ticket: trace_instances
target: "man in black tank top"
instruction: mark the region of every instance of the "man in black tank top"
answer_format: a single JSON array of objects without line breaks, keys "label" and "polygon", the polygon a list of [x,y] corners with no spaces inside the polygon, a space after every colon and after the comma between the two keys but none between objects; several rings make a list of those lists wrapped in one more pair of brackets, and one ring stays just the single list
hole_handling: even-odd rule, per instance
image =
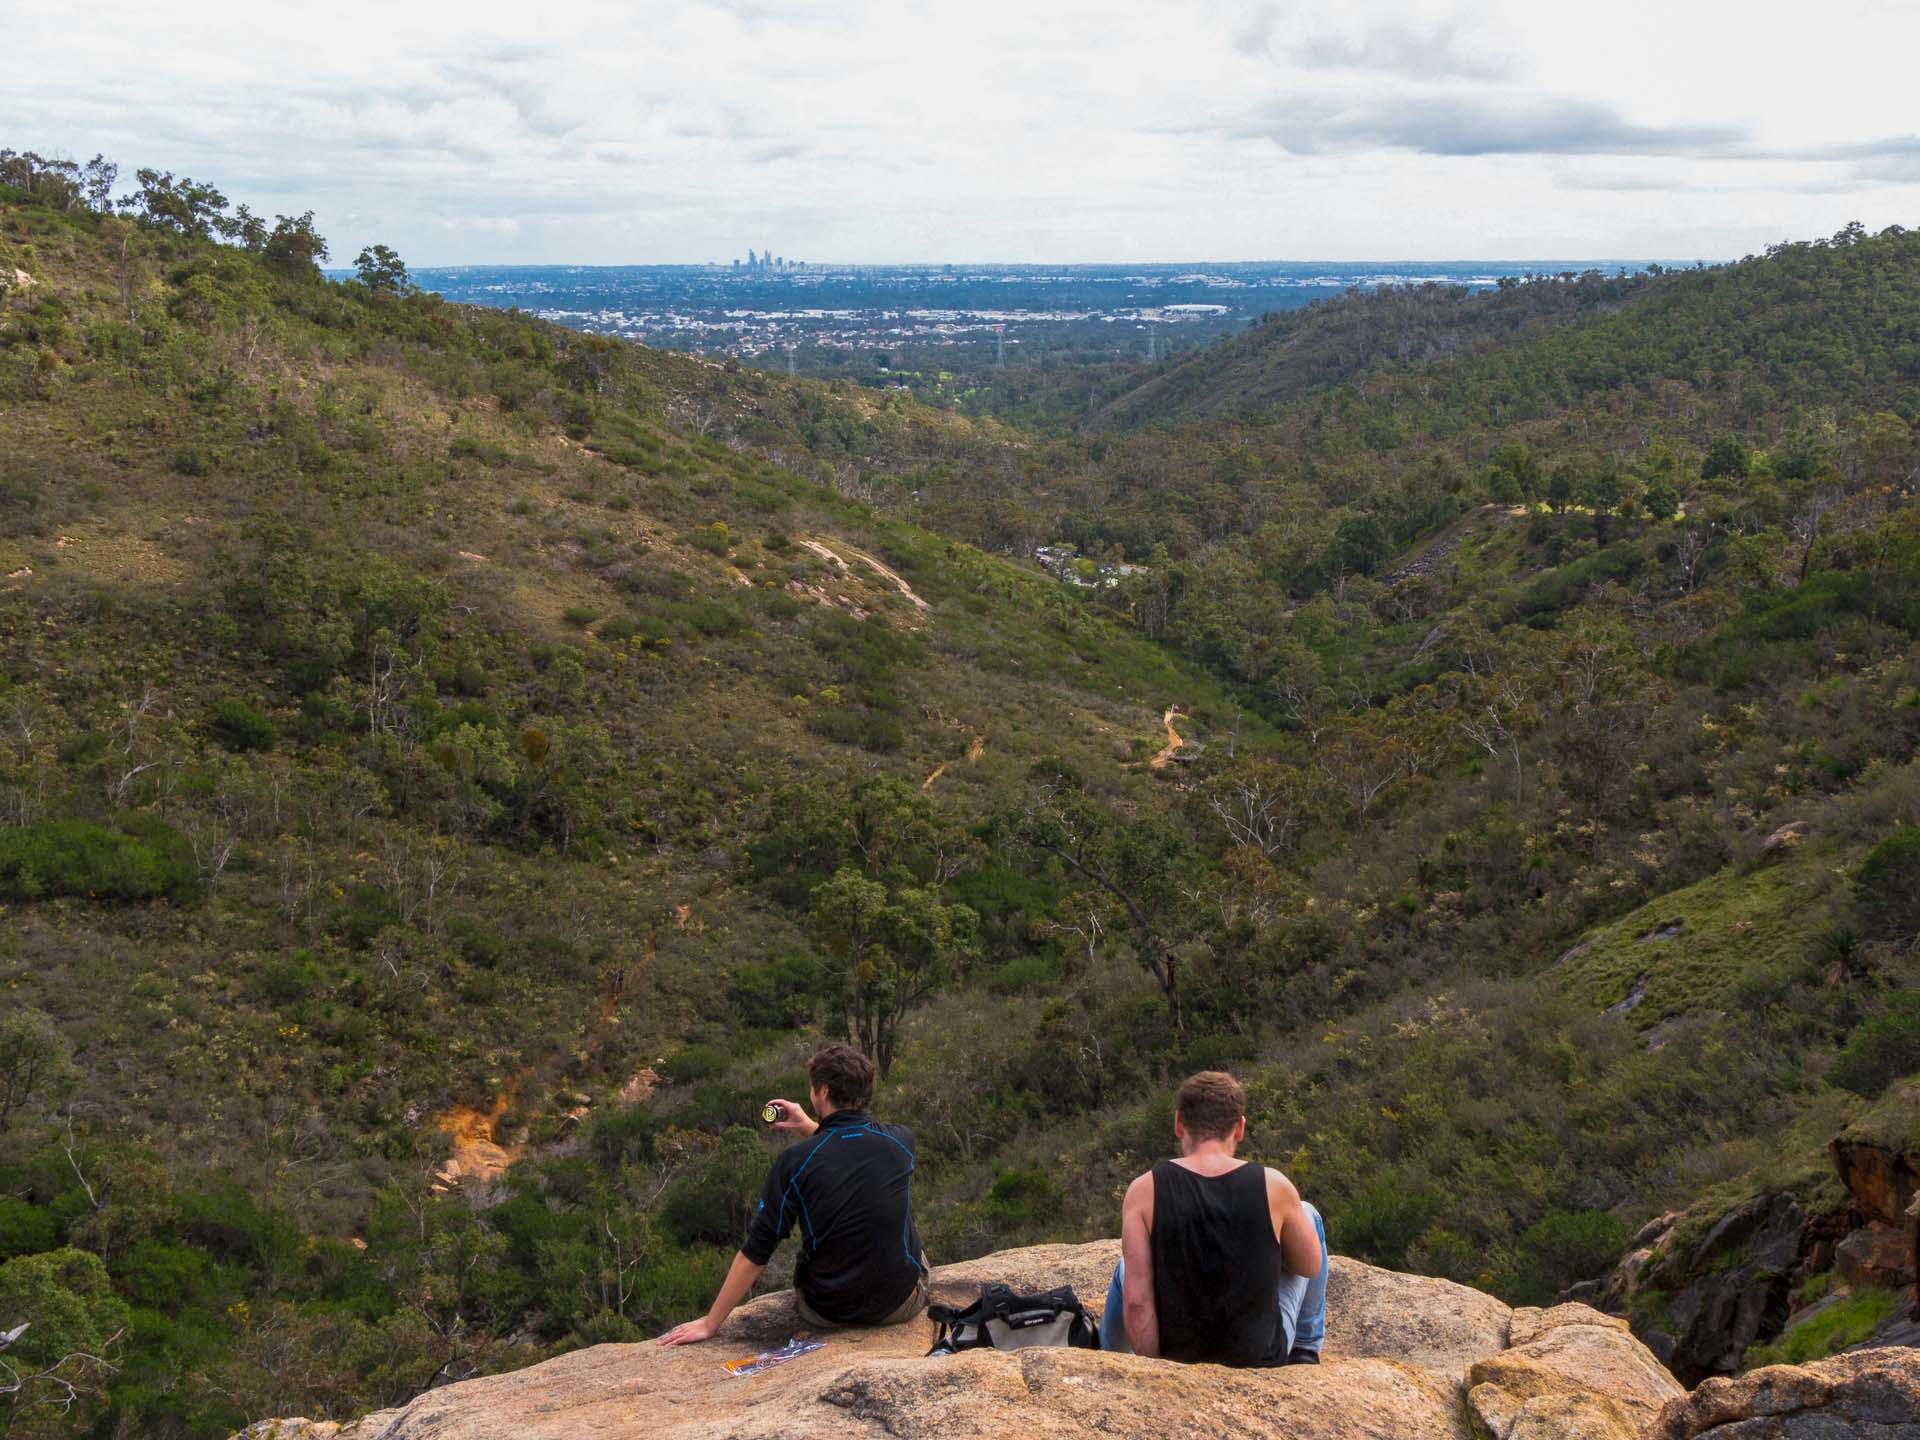
[{"label": "man in black tank top", "polygon": [[1324,1335],[1327,1256],[1324,1223],[1282,1173],[1234,1158],[1246,1131],[1244,1090],[1224,1072],[1201,1072],[1183,1084],[1176,1105],[1175,1132],[1182,1154],[1134,1180],[1122,1206],[1122,1261],[1115,1271],[1101,1325],[1101,1348],[1190,1362],[1252,1367],[1317,1362]]}]

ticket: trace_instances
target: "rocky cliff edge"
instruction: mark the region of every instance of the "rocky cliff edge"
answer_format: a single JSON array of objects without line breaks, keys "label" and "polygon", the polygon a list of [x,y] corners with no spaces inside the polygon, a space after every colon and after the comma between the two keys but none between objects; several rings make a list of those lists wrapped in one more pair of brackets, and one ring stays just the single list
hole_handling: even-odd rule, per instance
[{"label": "rocky cliff edge", "polygon": [[[1268,1371],[1236,1371],[1085,1351],[1051,1349],[927,1358],[932,1322],[867,1331],[808,1331],[786,1291],[743,1305],[716,1340],[695,1347],[604,1344],[521,1370],[432,1390],[404,1407],[342,1425],[295,1419],[262,1422],[245,1432],[246,1440],[706,1440],[1002,1437],[1027,1434],[1358,1440],[1645,1440],[1653,1436],[1715,1434],[1740,1407],[1740,1394],[1712,1396],[1712,1413],[1694,1416],[1688,1395],[1623,1323],[1578,1303],[1517,1311],[1484,1294],[1441,1280],[1394,1273],[1336,1257],[1332,1269],[1325,1364]],[[966,1304],[989,1279],[1031,1291],[1069,1283],[1097,1313],[1117,1255],[1117,1241],[1015,1250],[934,1271],[935,1300]],[[825,1347],[756,1376],[734,1379],[721,1365],[809,1333]],[[1920,1356],[1907,1371],[1849,1357],[1877,1391],[1876,1409],[1920,1391]],[[1797,1392],[1827,1410],[1850,1376],[1811,1380]]]}]

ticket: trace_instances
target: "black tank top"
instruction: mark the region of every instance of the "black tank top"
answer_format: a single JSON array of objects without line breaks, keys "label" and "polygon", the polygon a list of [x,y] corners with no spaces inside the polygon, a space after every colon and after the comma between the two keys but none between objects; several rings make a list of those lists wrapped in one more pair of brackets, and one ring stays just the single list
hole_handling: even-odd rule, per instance
[{"label": "black tank top", "polygon": [[1281,1364],[1284,1332],[1279,1321],[1278,1292],[1283,1273],[1281,1249],[1273,1231],[1264,1166],[1246,1163],[1214,1177],[1199,1175],[1170,1160],[1154,1166],[1154,1215],[1150,1238],[1161,1356],[1174,1361],[1253,1367]]}]

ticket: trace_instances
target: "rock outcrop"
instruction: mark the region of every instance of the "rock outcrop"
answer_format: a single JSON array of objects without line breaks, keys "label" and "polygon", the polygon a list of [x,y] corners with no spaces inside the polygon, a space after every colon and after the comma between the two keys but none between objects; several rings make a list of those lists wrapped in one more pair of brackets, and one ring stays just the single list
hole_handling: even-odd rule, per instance
[{"label": "rock outcrop", "polygon": [[1872,1112],[1831,1141],[1830,1151],[1838,1176],[1848,1190],[1859,1227],[1837,1247],[1835,1259],[1848,1283],[1891,1289],[1913,1288],[1920,1284],[1920,1087],[1912,1080],[1891,1087]]},{"label": "rock outcrop", "polygon": [[[1738,1372],[1754,1347],[1817,1315],[1817,1307],[1793,1308],[1805,1281],[1827,1277],[1814,1293],[1841,1298],[1865,1290],[1904,1292],[1920,1300],[1920,1090],[1920,1074],[1891,1085],[1871,1110],[1858,1116],[1827,1147],[1839,1189],[1810,1174],[1791,1192],[1757,1194],[1721,1213],[1666,1214],[1645,1226],[1609,1276],[1567,1292],[1562,1298],[1590,1300],[1608,1312],[1633,1314],[1637,1334],[1685,1385]],[[1875,1339],[1920,1335],[1920,1304],[1902,1305]]]},{"label": "rock outcrop", "polygon": [[1793,1284],[1800,1272],[1810,1229],[1807,1216],[1794,1195],[1758,1195],[1720,1216],[1703,1234],[1663,1219],[1664,1230],[1630,1255],[1602,1291],[1606,1303],[1623,1306],[1643,1291],[1657,1296],[1656,1319],[1640,1330],[1640,1337],[1684,1384],[1738,1371],[1748,1347],[1777,1335],[1790,1314]]},{"label": "rock outcrop", "polygon": [[1469,1404],[1476,1423],[1491,1440],[1633,1440],[1646,1434],[1667,1404],[1687,1393],[1630,1332],[1626,1322],[1579,1304],[1559,1304],[1547,1310],[1524,1309],[1513,1312],[1507,1350],[1476,1362],[1469,1371]]},{"label": "rock outcrop", "polygon": [[1761,1368],[1738,1378],[1706,1380],[1692,1395],[1668,1405],[1655,1432],[1656,1440],[1920,1440],[1920,1349],[1879,1349],[1848,1353],[1807,1365],[1786,1365]]},{"label": "rock outcrop", "polygon": [[[452,1385],[356,1423],[266,1422],[247,1433],[251,1440],[631,1440],[841,1440],[1034,1434],[1342,1440],[1641,1440],[1681,1389],[1623,1324],[1579,1304],[1516,1312],[1485,1294],[1441,1280],[1397,1274],[1336,1257],[1329,1285],[1329,1335],[1323,1365],[1241,1372],[1087,1351],[976,1352],[928,1359],[931,1321],[871,1331],[819,1331],[826,1347],[751,1378],[732,1378],[720,1365],[807,1332],[786,1292],[743,1305],[717,1339],[702,1346],[602,1345],[516,1372]],[[1118,1246],[1113,1241],[1013,1251],[935,1270],[935,1299],[965,1303],[989,1279],[1032,1290],[1070,1283],[1095,1312],[1103,1302]]]},{"label": "rock outcrop", "polygon": [[1906,1210],[1920,1190],[1920,1157],[1882,1141],[1844,1134],[1831,1141],[1830,1150],[1837,1174],[1846,1187],[1864,1223],[1904,1227]]}]

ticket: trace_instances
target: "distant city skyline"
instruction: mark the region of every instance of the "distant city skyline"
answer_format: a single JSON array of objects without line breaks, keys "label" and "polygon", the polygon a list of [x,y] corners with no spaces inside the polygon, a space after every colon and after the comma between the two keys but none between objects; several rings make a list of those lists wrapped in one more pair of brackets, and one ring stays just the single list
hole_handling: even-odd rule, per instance
[{"label": "distant city skyline", "polygon": [[1835,0],[1814,13],[1773,0],[1732,11],[1708,0],[1621,0],[1601,12],[1502,0],[1358,0],[1337,10],[1282,0],[1180,0],[1132,9],[1076,0],[943,6],[924,0],[818,5],[799,0],[644,0],[623,6],[567,0],[545,7],[344,1],[324,16],[274,0],[212,0],[186,11],[99,0],[9,13],[9,83],[0,102],[0,144],[156,166],[211,181],[260,212],[314,212],[338,262],[380,240],[416,264],[730,262],[746,235],[827,263],[1136,262],[1176,259],[1482,260],[1561,255],[1733,257],[1845,225],[1920,224],[1920,154],[1905,71],[1920,36],[1920,11],[1901,0]]}]

